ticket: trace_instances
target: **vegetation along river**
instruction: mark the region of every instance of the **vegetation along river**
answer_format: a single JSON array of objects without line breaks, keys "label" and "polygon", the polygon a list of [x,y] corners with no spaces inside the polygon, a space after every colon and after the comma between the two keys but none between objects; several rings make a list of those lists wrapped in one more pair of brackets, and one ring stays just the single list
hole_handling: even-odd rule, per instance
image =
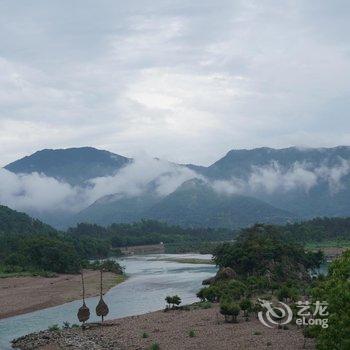
[{"label": "vegetation along river", "polygon": [[[164,298],[168,295],[178,294],[182,299],[184,305],[198,300],[195,293],[200,289],[203,280],[215,274],[216,270],[215,265],[205,264],[192,264],[173,261],[164,261],[164,259],[205,259],[210,260],[211,255],[189,254],[151,254],[153,255],[133,256],[117,260],[125,269],[128,279],[123,283],[112,288],[105,296],[105,300],[109,306],[110,312],[106,319],[113,319],[150,312],[164,308],[165,304]],[[46,329],[50,326],[57,324],[61,326],[63,322],[78,323],[76,314],[78,309],[81,305],[81,301],[75,301],[66,304],[22,315],[0,320],[0,350],[11,349],[10,344],[11,340],[26,334]],[[87,298],[87,304],[91,312],[90,322],[99,320],[95,314],[95,308],[98,301],[97,297]]]}]

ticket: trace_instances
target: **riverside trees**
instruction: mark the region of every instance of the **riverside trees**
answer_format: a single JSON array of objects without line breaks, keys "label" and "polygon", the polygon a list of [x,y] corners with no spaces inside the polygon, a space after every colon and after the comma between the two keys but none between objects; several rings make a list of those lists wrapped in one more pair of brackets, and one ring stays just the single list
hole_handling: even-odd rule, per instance
[{"label": "riverside trees", "polygon": [[[220,269],[210,286],[199,291],[197,296],[202,300],[215,301],[220,301],[221,313],[229,317],[234,305],[240,307],[246,318],[252,307],[252,300],[265,294],[275,294],[282,299],[296,299],[308,286],[311,280],[309,270],[319,267],[323,259],[322,254],[305,252],[304,247],[285,240],[283,234],[278,227],[267,225],[256,225],[241,231],[235,243],[224,243],[216,248],[214,255],[214,260]],[[232,269],[234,273],[232,278],[221,278],[222,272],[228,268]]]},{"label": "riverside trees", "polygon": [[167,303],[167,309],[174,308],[181,304],[181,298],[177,295],[173,295],[175,296],[166,296],[165,300]]}]

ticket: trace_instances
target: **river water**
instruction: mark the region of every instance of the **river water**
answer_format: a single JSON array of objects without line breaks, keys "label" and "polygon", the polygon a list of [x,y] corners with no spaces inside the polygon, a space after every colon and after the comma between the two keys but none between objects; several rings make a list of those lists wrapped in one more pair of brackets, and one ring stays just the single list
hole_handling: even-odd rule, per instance
[{"label": "river water", "polygon": [[[197,301],[196,293],[200,288],[203,280],[215,274],[216,266],[207,264],[192,264],[160,260],[162,259],[193,258],[210,260],[211,255],[189,254],[153,254],[155,255],[133,256],[117,260],[125,269],[128,279],[123,283],[112,288],[105,296],[105,300],[109,307],[110,312],[106,319],[113,319],[155,311],[165,307],[164,298],[168,295],[179,294],[184,304]],[[26,334],[46,329],[53,324],[61,325],[66,321],[71,323],[78,323],[76,312],[81,305],[81,301],[74,301],[62,305],[22,315],[0,320],[0,350],[11,349],[10,344],[11,340]],[[91,315],[90,321],[96,321],[95,308],[99,298],[95,297],[87,299],[87,304],[90,309]]]}]

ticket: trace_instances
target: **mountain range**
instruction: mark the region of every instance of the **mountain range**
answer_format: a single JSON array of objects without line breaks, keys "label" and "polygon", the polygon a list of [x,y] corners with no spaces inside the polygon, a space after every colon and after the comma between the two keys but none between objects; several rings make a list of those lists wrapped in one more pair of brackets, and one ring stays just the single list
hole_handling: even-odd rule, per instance
[{"label": "mountain range", "polygon": [[[207,167],[190,164],[176,164],[156,159],[150,161],[127,158],[110,152],[89,147],[54,150],[42,150],[7,165],[5,169],[15,174],[30,174],[37,173],[79,189],[78,193],[93,193],[96,197],[90,196],[93,200],[85,203],[77,210],[69,207],[71,200],[66,205],[66,210],[51,208],[39,211],[29,207],[25,211],[57,227],[65,227],[81,222],[90,222],[106,225],[115,222],[131,222],[146,218],[158,220],[187,227],[221,227],[238,228],[261,222],[277,224],[320,216],[350,216],[350,147],[341,146],[332,148],[303,148],[292,147],[283,149],[261,148],[246,150],[231,150],[221,159]],[[104,191],[97,191],[97,185]]]}]

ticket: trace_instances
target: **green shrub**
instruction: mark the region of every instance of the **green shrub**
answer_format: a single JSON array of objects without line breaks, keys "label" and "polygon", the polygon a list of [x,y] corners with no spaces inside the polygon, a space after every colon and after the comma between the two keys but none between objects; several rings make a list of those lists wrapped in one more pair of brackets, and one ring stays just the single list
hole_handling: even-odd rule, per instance
[{"label": "green shrub", "polygon": [[310,327],[308,336],[314,336],[316,339],[317,349],[323,350],[334,349],[350,349],[350,334],[349,330],[350,320],[350,249],[344,253],[330,265],[329,272],[325,279],[321,279],[312,290],[312,298],[313,302],[320,301],[328,301],[328,306],[326,310],[330,314],[322,320],[328,319],[328,327],[321,325]]},{"label": "green shrub", "polygon": [[149,337],[149,334],[145,332],[142,334],[142,338],[144,338],[144,339]]},{"label": "green shrub", "polygon": [[208,301],[204,302],[203,302],[199,304],[200,306],[200,308],[205,309],[210,309],[212,307],[212,303]]},{"label": "green shrub", "polygon": [[227,300],[222,300],[224,301],[220,302],[220,312],[223,316],[224,315],[226,323],[227,322],[232,322],[237,323],[237,316],[239,315],[240,311],[240,309],[238,305],[234,303]]},{"label": "green shrub", "polygon": [[236,280],[232,280],[228,282],[228,283],[224,288],[223,293],[224,291],[224,295],[233,300],[239,301],[247,292],[247,288],[245,284],[243,282]]},{"label": "green shrub", "polygon": [[175,306],[177,306],[181,304],[181,298],[177,295],[173,295],[175,296],[166,296],[165,301],[166,301],[168,305],[166,306],[169,308],[175,308]]},{"label": "green shrub", "polygon": [[252,303],[249,299],[245,299],[240,302],[240,307],[243,312],[244,312],[244,316],[247,317],[252,310]]},{"label": "green shrub", "polygon": [[151,345],[150,350],[159,350],[160,348],[159,344],[156,342],[155,342]]},{"label": "green shrub", "polygon": [[56,332],[60,331],[60,327],[56,324],[53,325],[48,328],[48,330],[51,332]]},{"label": "green shrub", "polygon": [[220,296],[220,288],[219,288],[216,286],[212,286],[204,288],[203,288],[199,291],[199,295],[203,298],[202,299],[210,302],[214,302],[218,300],[219,300]]},{"label": "green shrub", "polygon": [[204,294],[204,290],[207,288],[203,288],[199,290],[196,295],[202,302],[204,302],[206,298],[205,298]]},{"label": "green shrub", "polygon": [[298,296],[298,294],[295,288],[289,287],[287,285],[283,285],[277,292],[277,298],[281,301],[288,302],[288,300],[296,300]]},{"label": "green shrub", "polygon": [[123,274],[123,269],[119,263],[114,260],[108,259],[107,260],[99,261],[97,260],[91,263],[86,267],[88,267],[94,270],[100,270],[102,269],[103,271],[112,272],[118,274]]}]

